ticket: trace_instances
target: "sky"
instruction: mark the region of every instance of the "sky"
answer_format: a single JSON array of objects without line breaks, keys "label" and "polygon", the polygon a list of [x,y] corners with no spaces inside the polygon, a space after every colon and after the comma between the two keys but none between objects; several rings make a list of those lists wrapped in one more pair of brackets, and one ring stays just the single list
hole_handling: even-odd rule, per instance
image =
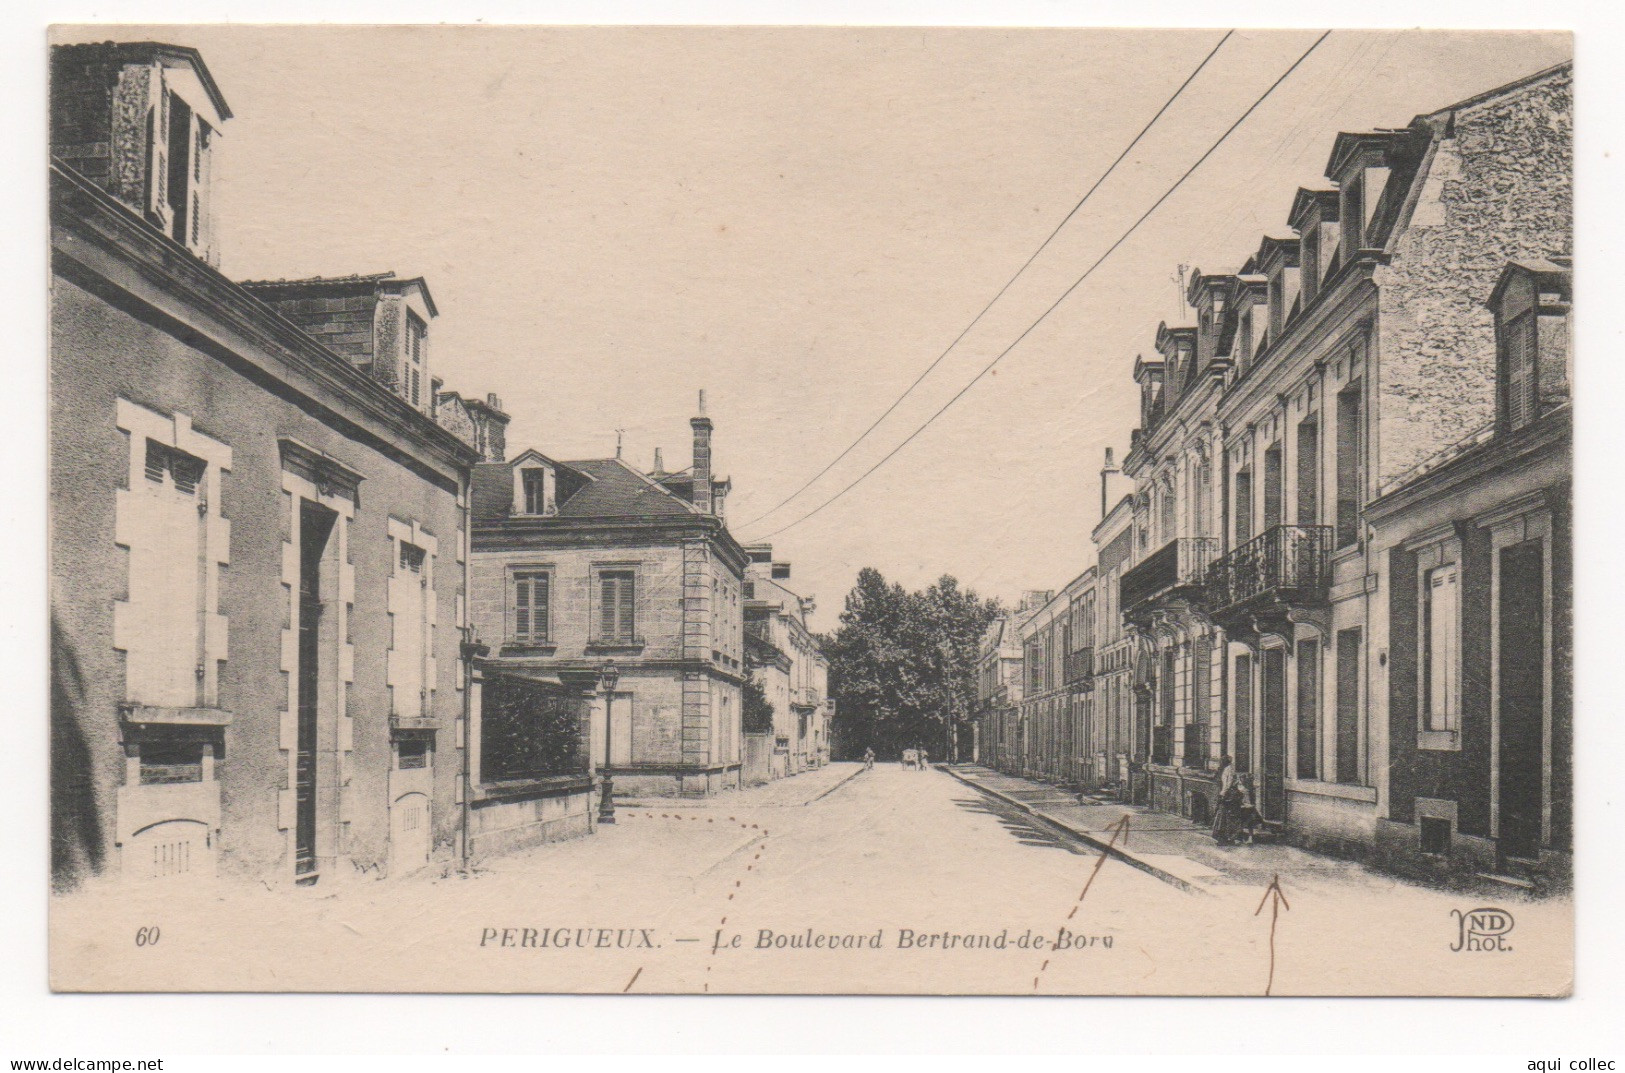
[{"label": "sky", "polygon": [[1185,323],[1178,271],[1233,272],[1266,234],[1290,235],[1285,216],[1297,186],[1324,186],[1324,164],[1337,131],[1390,127],[1571,57],[1571,37],[1554,33],[1334,31],[1152,216],[961,400],[852,491],[800,522],[900,443],[1035,321],[1320,36],[1317,30],[1238,31],[1010,290],[872,436],[795,500],[766,514],[838,455],[960,334],[1223,36],[1223,30],[116,26],[59,30],[55,40],[156,39],[198,47],[234,113],[215,152],[215,221],[224,273],[239,280],[382,271],[425,277],[441,313],[430,329],[434,372],[463,394],[497,393],[511,416],[509,456],[532,446],[559,460],[612,456],[619,428],[632,464],[686,467],[698,390],[706,390],[718,474],[732,478],[730,528],[745,543],[770,538],[800,591],[820,598],[813,626],[830,630],[859,569],[869,565],[913,588],[949,573],[984,594],[1012,600],[1025,588],[1059,588],[1092,562],[1103,449],[1125,453],[1139,407],[1130,369],[1163,322]]}]

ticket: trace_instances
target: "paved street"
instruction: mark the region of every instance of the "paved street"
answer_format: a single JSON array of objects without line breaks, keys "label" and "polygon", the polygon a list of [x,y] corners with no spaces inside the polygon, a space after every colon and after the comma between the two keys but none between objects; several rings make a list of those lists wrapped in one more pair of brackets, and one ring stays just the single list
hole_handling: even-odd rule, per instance
[{"label": "paved street", "polygon": [[[1196,895],[1049,832],[1021,813],[940,772],[835,766],[712,801],[653,801],[619,808],[619,823],[592,836],[493,860],[471,878],[431,871],[396,881],[296,893],[221,885],[184,900],[161,892],[89,893],[61,900],[55,966],[94,965],[108,988],[137,980],[160,989],[410,989],[432,980],[436,989],[606,992],[1124,993],[1215,988],[1260,994],[1269,980],[1269,907],[1255,915],[1264,886],[1239,880]],[[1493,990],[1503,972],[1537,987],[1539,955],[1567,942],[1566,912],[1553,905],[1518,906],[1519,952],[1463,970],[1449,910],[1466,902],[1333,865],[1304,882],[1282,876],[1291,908],[1279,910],[1275,993],[1377,990],[1390,954],[1383,941],[1395,926],[1439,937],[1436,952],[1407,947],[1406,958],[1444,990]],[[131,937],[141,927],[162,927],[161,942],[137,949]]]}]

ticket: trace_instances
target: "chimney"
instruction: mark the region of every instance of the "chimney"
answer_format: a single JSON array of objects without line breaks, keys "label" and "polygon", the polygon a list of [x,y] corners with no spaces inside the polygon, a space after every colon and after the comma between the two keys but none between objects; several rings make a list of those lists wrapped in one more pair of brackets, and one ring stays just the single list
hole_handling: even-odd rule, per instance
[{"label": "chimney", "polygon": [[696,509],[705,514],[713,513],[711,446],[712,421],[705,414],[705,393],[703,389],[699,391],[699,414],[690,420],[693,433],[692,502]]},{"label": "chimney", "polygon": [[1112,478],[1121,472],[1114,462],[1113,448],[1105,447],[1104,465],[1101,471],[1101,515],[1103,519],[1110,509],[1110,494],[1112,483]]},{"label": "chimney", "polygon": [[654,448],[654,461],[651,476],[658,478],[666,475],[663,465],[662,451],[660,447]]},{"label": "chimney", "polygon": [[465,399],[466,409],[474,425],[473,445],[478,449],[484,462],[505,462],[505,441],[509,415],[502,410],[500,397],[493,393],[488,393],[483,403],[476,399]]}]

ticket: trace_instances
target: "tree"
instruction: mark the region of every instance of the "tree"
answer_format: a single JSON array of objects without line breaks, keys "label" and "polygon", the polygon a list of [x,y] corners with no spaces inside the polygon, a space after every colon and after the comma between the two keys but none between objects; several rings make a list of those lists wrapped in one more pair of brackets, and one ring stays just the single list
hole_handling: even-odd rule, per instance
[{"label": "tree", "polygon": [[924,590],[910,593],[895,583],[888,583],[877,569],[864,568],[846,599],[838,630],[820,641],[829,664],[830,693],[836,700],[837,738],[846,756],[856,756],[869,746],[882,756],[895,756],[907,747],[922,746],[939,757],[951,757],[960,727],[969,721],[975,705],[976,667],[981,637],[999,609],[997,602],[984,600],[946,575]]},{"label": "tree", "polygon": [[774,727],[775,709],[767,697],[763,685],[753,677],[746,680],[742,689],[742,716],[743,728],[746,733],[771,733]]}]

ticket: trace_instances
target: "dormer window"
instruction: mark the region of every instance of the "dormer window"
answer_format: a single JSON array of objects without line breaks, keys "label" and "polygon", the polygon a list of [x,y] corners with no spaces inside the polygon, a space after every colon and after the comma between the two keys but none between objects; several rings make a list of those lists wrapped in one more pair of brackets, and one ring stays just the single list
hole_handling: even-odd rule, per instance
[{"label": "dormer window", "polygon": [[1537,413],[1537,352],[1535,322],[1532,310],[1521,313],[1503,327],[1505,381],[1504,394],[1507,425],[1513,429],[1520,428],[1529,423]]},{"label": "dormer window", "polygon": [[421,318],[409,308],[406,312],[405,348],[407,360],[403,377],[403,385],[408,399],[414,407],[422,407],[421,384],[424,372],[423,365],[423,353],[425,348],[426,326]]},{"label": "dormer window", "polygon": [[1364,185],[1362,175],[1356,174],[1345,181],[1341,188],[1341,200],[1340,213],[1341,229],[1340,244],[1343,249],[1353,251],[1364,247],[1363,223],[1364,219]]},{"label": "dormer window", "polygon": [[1497,347],[1497,420],[1503,431],[1514,431],[1528,425],[1568,397],[1568,322],[1571,280],[1566,266],[1541,261],[1508,265],[1487,302],[1495,316]]},{"label": "dormer window", "polygon": [[1319,269],[1319,227],[1315,225],[1308,228],[1302,233],[1300,249],[1301,281],[1304,297],[1312,299],[1318,288],[1320,280]]},{"label": "dormer window", "polygon": [[546,508],[546,470],[539,468],[532,468],[523,470],[521,480],[524,500],[523,513],[530,515],[541,515],[547,513]]}]

